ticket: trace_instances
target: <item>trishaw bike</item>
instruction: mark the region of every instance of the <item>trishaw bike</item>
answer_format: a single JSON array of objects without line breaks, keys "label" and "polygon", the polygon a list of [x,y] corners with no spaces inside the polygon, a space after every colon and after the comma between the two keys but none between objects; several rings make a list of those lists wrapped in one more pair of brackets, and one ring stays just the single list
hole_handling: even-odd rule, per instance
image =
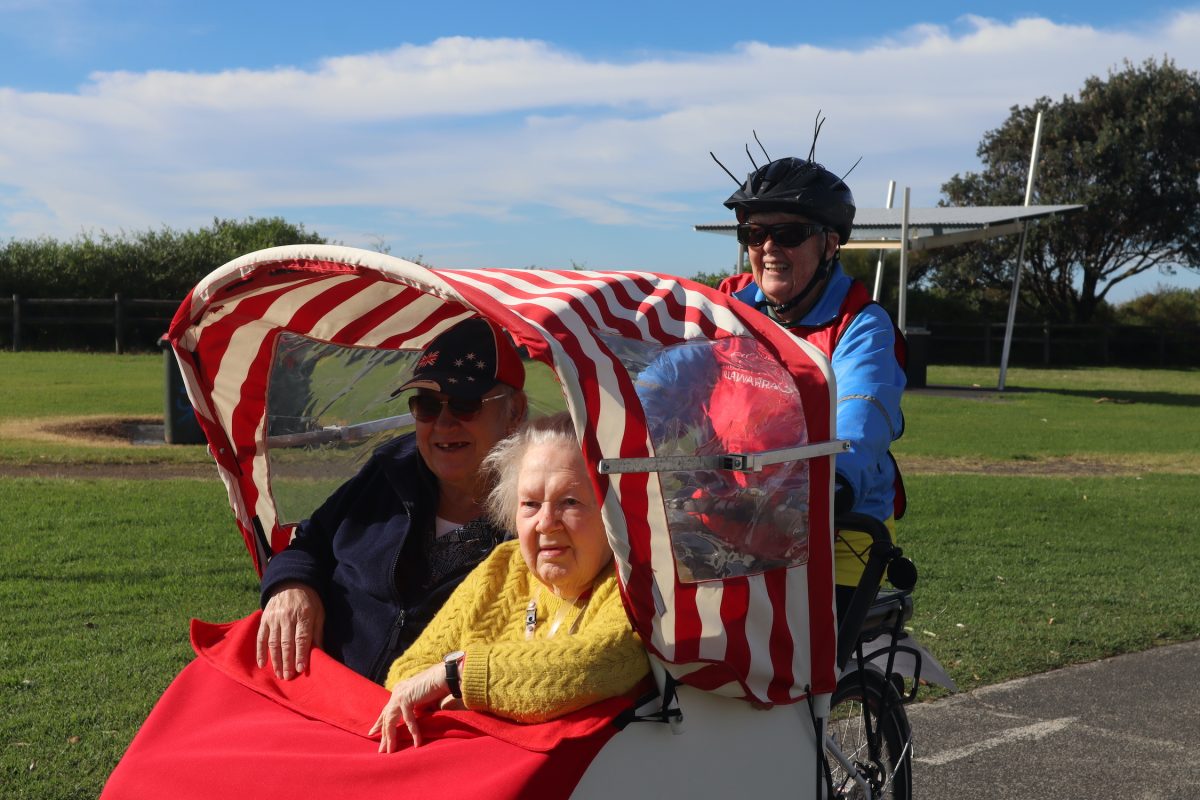
[{"label": "trishaw bike", "polygon": [[[750,308],[688,280],[642,272],[430,269],[382,254],[334,246],[304,245],[257,251],[219,268],[192,291],[173,320],[169,338],[244,541],[258,571],[287,544],[295,524],[377,446],[408,424],[391,394],[421,348],[441,331],[470,316],[486,316],[507,329],[516,343],[547,368],[549,394],[571,414],[600,499],[630,622],[648,651],[660,695],[612,719],[623,727],[582,765],[562,796],[723,796],[732,792],[819,797],[829,794],[822,733],[839,685],[832,575],[832,458],[846,446],[836,439],[832,374],[824,356]],[[310,781],[388,781],[383,761],[358,756],[374,744],[336,719],[255,672],[236,690],[282,702],[305,723],[287,747],[311,734],[314,721],[340,730],[320,730],[344,754],[330,764],[318,754],[290,764]],[[205,742],[225,764],[195,769],[199,789],[271,763],[262,754],[251,763],[228,741]],[[382,690],[359,676],[337,674],[341,703]],[[716,402],[736,402],[745,413],[731,425],[715,425],[707,409]],[[695,510],[708,492],[741,509],[735,518]],[[461,717],[467,723],[519,741],[521,737],[495,721]],[[672,361],[675,379],[666,386],[646,378],[665,359]],[[538,761],[522,794],[550,796],[538,781]],[[125,757],[132,764],[150,743],[140,734]],[[476,796],[479,787],[453,785],[444,796]],[[172,708],[150,718],[170,726]],[[841,747],[853,763],[872,763]],[[634,723],[641,716],[669,724]],[[255,739],[254,747],[282,747]]]}]

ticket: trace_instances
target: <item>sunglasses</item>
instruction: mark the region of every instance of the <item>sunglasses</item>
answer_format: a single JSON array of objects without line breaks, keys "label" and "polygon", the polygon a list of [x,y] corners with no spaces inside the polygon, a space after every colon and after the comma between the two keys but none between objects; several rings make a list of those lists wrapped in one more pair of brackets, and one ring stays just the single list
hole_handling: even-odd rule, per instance
[{"label": "sunglasses", "polygon": [[827,230],[824,226],[812,223],[783,223],[772,225],[763,225],[748,223],[737,224],[736,233],[737,239],[740,244],[752,247],[762,246],[769,236],[778,247],[797,247],[812,236]]},{"label": "sunglasses", "polygon": [[418,394],[410,397],[408,403],[410,412],[417,421],[427,423],[436,421],[441,414],[443,408],[447,408],[452,416],[457,420],[465,422],[475,419],[482,410],[484,403],[505,398],[506,394],[474,399],[455,398],[441,399],[432,395]]}]

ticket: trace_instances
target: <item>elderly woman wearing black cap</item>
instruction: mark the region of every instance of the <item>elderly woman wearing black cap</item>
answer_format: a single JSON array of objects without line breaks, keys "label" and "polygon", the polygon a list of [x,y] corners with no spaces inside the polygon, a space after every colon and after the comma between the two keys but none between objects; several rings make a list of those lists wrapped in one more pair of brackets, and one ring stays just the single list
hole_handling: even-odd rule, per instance
[{"label": "elderly woman wearing black cap", "polygon": [[258,635],[258,666],[271,666],[279,677],[289,679],[304,671],[311,648],[316,645],[364,676],[381,683],[391,662],[410,645],[460,581],[504,536],[484,520],[482,505],[490,487],[479,466],[494,445],[517,428],[527,414],[523,364],[506,333],[489,321],[473,317],[440,334],[423,350],[412,378],[397,391],[416,390],[409,402],[416,430],[381,447],[356,476],[341,487],[299,528],[290,546],[270,560],[262,579],[263,614]]}]

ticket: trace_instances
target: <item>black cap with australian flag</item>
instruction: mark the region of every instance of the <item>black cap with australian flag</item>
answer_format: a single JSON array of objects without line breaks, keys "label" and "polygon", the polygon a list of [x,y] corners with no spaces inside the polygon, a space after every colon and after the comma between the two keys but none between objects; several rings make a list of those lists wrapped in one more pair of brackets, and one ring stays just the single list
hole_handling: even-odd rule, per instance
[{"label": "black cap with australian flag", "polygon": [[393,395],[415,388],[424,388],[465,399],[475,399],[481,397],[499,382],[518,390],[524,389],[525,371],[520,357],[507,333],[492,321],[479,317],[473,317],[459,323],[437,336],[426,346],[418,360],[412,378],[395,391]]}]

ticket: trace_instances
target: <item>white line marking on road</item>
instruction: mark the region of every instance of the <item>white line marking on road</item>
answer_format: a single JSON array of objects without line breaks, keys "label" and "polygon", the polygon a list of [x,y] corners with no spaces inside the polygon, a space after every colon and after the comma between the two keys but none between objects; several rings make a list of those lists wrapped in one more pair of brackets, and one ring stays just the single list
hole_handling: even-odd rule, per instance
[{"label": "white line marking on road", "polygon": [[1001,745],[1019,741],[1037,740],[1067,728],[1076,721],[1076,717],[1065,717],[1006,730],[997,735],[975,743],[948,750],[929,756],[915,758],[916,762],[931,765],[943,765]]}]

